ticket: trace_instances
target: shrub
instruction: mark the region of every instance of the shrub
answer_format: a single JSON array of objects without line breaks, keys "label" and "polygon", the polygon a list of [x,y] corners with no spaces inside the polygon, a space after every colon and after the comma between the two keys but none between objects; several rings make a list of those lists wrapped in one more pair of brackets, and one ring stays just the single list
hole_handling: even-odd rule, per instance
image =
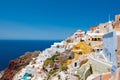
[{"label": "shrub", "polygon": [[58,56],[61,54],[57,54],[55,55],[54,55],[50,58],[53,60],[55,60],[57,57]]},{"label": "shrub", "polygon": [[49,66],[47,65],[52,61],[49,57],[48,59],[46,59],[43,65],[43,67]]}]

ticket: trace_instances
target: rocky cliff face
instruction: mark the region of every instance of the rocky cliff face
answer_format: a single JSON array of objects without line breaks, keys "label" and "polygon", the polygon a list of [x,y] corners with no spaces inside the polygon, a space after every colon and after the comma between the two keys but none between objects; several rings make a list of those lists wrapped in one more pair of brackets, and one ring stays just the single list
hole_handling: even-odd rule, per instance
[{"label": "rocky cliff face", "polygon": [[16,73],[26,66],[27,65],[29,64],[32,59],[33,58],[37,57],[39,54],[40,53],[36,51],[32,53],[28,52],[24,54],[26,55],[21,56],[18,58],[14,60],[11,60],[8,67],[6,68],[3,75],[0,80],[12,80],[12,79]]}]

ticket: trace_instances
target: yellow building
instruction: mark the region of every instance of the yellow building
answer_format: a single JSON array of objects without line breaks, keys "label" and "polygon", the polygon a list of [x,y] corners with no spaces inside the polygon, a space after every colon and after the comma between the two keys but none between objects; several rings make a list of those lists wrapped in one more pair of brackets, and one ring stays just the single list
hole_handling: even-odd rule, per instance
[{"label": "yellow building", "polygon": [[79,54],[77,53],[74,54],[74,59],[75,61],[79,59],[78,58]]},{"label": "yellow building", "polygon": [[69,59],[68,61],[67,59],[67,65],[71,64],[72,62],[73,61]]},{"label": "yellow building", "polygon": [[89,54],[91,51],[93,49],[84,42],[79,42],[78,44],[73,46],[72,51],[79,54],[80,55],[85,54]]},{"label": "yellow building", "polygon": [[[91,53],[92,48],[89,46],[84,42],[79,42],[78,44],[73,46],[72,50],[74,53],[74,59],[73,60],[76,61],[79,59],[79,55],[87,54]],[[72,61],[70,58],[68,61],[67,59],[67,63],[68,65],[72,63]]]}]

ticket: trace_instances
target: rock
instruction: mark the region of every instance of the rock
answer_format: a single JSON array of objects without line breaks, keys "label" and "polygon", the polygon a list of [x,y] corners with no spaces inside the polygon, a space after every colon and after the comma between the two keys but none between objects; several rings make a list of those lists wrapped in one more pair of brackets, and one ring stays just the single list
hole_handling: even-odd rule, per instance
[{"label": "rock", "polygon": [[23,68],[30,63],[31,60],[39,55],[39,52],[36,51],[32,53],[28,52],[26,53],[22,56],[21,56],[18,58],[14,60],[12,60],[10,61],[8,66],[4,71],[4,73],[0,80],[12,80],[12,79],[16,73],[22,69]]}]

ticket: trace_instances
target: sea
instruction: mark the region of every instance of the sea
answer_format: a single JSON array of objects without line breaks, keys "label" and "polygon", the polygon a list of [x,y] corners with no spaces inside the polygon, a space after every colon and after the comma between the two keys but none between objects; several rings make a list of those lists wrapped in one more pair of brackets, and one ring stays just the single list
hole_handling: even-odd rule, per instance
[{"label": "sea", "polygon": [[46,50],[45,49],[50,47],[54,42],[60,42],[63,40],[0,40],[0,71],[4,70],[8,65],[11,59],[12,60],[13,60],[19,57],[20,57],[20,56],[25,54],[25,52],[29,52],[40,51]]}]

